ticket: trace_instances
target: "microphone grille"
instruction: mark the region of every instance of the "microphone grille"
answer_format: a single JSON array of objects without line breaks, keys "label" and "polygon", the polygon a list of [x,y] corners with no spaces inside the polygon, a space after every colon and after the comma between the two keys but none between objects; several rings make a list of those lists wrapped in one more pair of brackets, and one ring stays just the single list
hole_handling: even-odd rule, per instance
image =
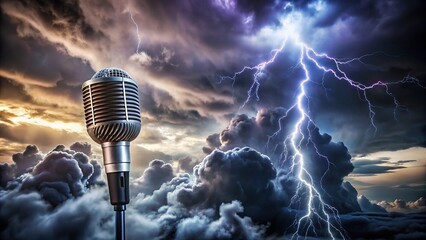
[{"label": "microphone grille", "polygon": [[106,77],[121,77],[126,78],[133,79],[130,75],[121,69],[117,68],[112,68],[106,68],[99,71],[93,75],[91,79],[101,78]]},{"label": "microphone grille", "polygon": [[141,125],[139,94],[138,87],[135,81],[123,70],[116,68],[106,68],[98,72],[89,80],[84,83],[82,87],[84,108],[86,124],[89,134],[97,143],[107,142],[130,141],[137,137],[139,133]]}]

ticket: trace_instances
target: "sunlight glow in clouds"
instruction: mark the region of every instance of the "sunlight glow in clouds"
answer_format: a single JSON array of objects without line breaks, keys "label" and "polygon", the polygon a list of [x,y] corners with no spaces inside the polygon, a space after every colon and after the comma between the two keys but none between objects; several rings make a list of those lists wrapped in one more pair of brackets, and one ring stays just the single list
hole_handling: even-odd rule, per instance
[{"label": "sunlight glow in clouds", "polygon": [[[77,122],[65,122],[57,120],[50,120],[52,119],[47,120],[41,117],[32,115],[31,110],[24,107],[15,107],[11,108],[10,106],[6,105],[0,105],[0,111],[3,111],[13,113],[15,116],[9,118],[9,120],[14,123],[12,125],[18,125],[23,123],[37,125],[47,127],[58,130],[63,130],[69,132],[81,134],[84,133],[85,135],[85,130],[81,124]],[[6,124],[10,125],[12,124],[5,122]]]}]

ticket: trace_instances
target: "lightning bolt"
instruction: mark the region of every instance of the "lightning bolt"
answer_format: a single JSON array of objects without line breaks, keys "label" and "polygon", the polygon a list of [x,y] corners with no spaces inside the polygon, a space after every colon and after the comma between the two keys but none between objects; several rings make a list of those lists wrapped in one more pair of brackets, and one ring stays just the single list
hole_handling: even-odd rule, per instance
[{"label": "lightning bolt", "polygon": [[129,15],[131,20],[135,26],[136,33],[137,39],[138,40],[136,50],[136,54],[139,54],[140,52],[140,51],[141,37],[139,31],[139,27],[137,23],[134,18],[132,11],[130,10],[131,8],[129,3],[128,1],[128,6],[126,10],[128,11]]},{"label": "lightning bolt", "polygon": [[[258,102],[260,99],[258,91],[261,85],[261,79],[265,74],[265,70],[268,65],[274,62],[279,54],[283,52],[288,41],[292,40],[300,51],[300,53],[297,66],[301,68],[303,72],[303,79],[300,80],[297,95],[294,102],[279,120],[279,129],[268,139],[267,148],[271,138],[277,135],[281,130],[281,120],[289,115],[289,111],[295,111],[299,114],[297,120],[292,129],[291,133],[285,138],[284,143],[283,159],[291,159],[291,163],[290,172],[296,175],[299,183],[296,193],[291,200],[292,204],[296,199],[300,199],[303,191],[307,191],[306,213],[294,221],[293,225],[296,229],[291,238],[298,238],[305,230],[305,238],[310,230],[317,235],[315,224],[319,222],[325,223],[328,236],[332,239],[340,238],[346,239],[347,235],[340,223],[337,209],[325,202],[320,192],[315,185],[312,177],[306,166],[305,158],[301,150],[304,139],[312,143],[318,156],[325,159],[328,163],[328,167],[332,164],[327,157],[321,154],[315,144],[311,139],[309,125],[314,123],[309,114],[309,109],[304,105],[309,105],[309,100],[307,95],[306,86],[307,82],[312,82],[309,69],[307,65],[309,63],[314,66],[325,74],[331,74],[335,80],[344,81],[351,87],[358,91],[359,98],[366,103],[368,109],[371,127],[375,136],[377,129],[374,119],[376,114],[374,110],[376,106],[372,102],[367,95],[367,91],[379,87],[383,87],[385,91],[392,99],[395,107],[394,112],[395,120],[398,109],[406,109],[405,106],[401,105],[389,89],[390,85],[412,83],[426,89],[417,78],[408,75],[401,80],[396,82],[388,82],[378,81],[370,85],[361,83],[350,78],[346,72],[341,69],[343,65],[352,63],[356,61],[364,64],[363,59],[370,56],[385,53],[379,52],[367,54],[356,58],[341,60],[331,57],[324,53],[319,53],[300,40],[297,34],[290,31],[279,48],[273,50],[272,55],[269,59],[254,66],[244,66],[240,71],[236,72],[231,76],[220,76],[220,82],[231,79],[233,88],[237,77],[247,71],[253,72],[252,83],[247,92],[247,97],[239,109],[240,112],[249,102],[254,97]],[[302,129],[306,125],[308,129],[309,136],[305,136]],[[333,67],[328,67],[324,64],[321,64],[319,60],[326,61]],[[328,168],[321,178],[321,183],[328,170]],[[324,87],[324,76],[321,83]],[[287,148],[288,144],[291,152]],[[307,104],[303,103],[307,100]]]}]

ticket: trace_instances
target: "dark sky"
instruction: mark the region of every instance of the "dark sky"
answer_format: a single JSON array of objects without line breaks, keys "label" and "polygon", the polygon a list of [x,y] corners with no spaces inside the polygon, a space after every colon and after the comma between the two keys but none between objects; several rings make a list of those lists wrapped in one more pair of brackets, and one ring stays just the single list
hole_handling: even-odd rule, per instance
[{"label": "dark sky", "polygon": [[[281,176],[282,143],[296,122],[296,112],[291,110],[288,119],[279,120],[294,103],[301,90],[300,83],[304,76],[303,66],[299,60],[301,49],[311,49],[334,58],[349,79],[366,87],[379,82],[387,84],[364,91],[357,90],[346,81],[323,71],[305,58],[306,67],[309,72],[304,106],[312,120],[312,126],[305,127],[316,139],[306,143],[306,153],[311,155],[314,144],[335,164],[337,174],[331,174],[325,191],[335,191],[335,198],[327,199],[343,212],[365,209],[371,200],[388,210],[410,212],[424,205],[426,166],[426,61],[424,5],[422,1],[333,1],[255,1],[251,0],[179,1],[1,1],[0,56],[0,162],[19,165],[13,154],[19,153],[23,156],[27,145],[34,144],[39,154],[22,168],[46,161],[46,154],[60,144],[68,146],[79,140],[92,143],[93,159],[99,159],[100,149],[88,137],[84,126],[80,85],[102,68],[113,66],[124,69],[138,82],[141,96],[143,128],[141,134],[132,144],[132,162],[136,184],[148,186],[136,188],[148,195],[179,172],[192,172],[192,168],[215,148],[225,151],[238,147],[249,146],[270,157],[278,173],[259,173],[266,177],[252,184],[254,188]],[[246,208],[254,223],[244,223],[246,233],[261,234],[256,224],[272,216],[259,216],[250,201],[243,201],[231,184],[229,195],[220,195],[209,184],[210,193],[217,197],[202,205],[196,200],[206,193],[197,192],[182,201],[183,194],[173,189],[180,184],[172,182],[162,191],[180,195],[174,201],[202,208],[219,210],[220,203],[226,203],[229,209],[238,209],[238,203]],[[170,162],[173,171],[161,169],[158,183],[146,183],[150,178],[141,176],[144,169],[160,168]],[[337,71],[335,63],[322,55],[313,58],[321,65]],[[267,196],[279,199],[284,197],[268,188],[258,187]],[[272,141],[277,147],[272,151],[268,139],[280,126],[284,128]],[[240,173],[223,172],[232,179],[245,179],[245,171]],[[342,192],[354,193],[349,187],[356,189],[354,197],[347,206],[342,203],[348,200]],[[314,163],[316,157],[312,157],[312,171],[324,171],[322,163]],[[205,212],[198,216],[207,224],[212,224],[213,218]],[[259,83],[258,100],[250,88],[256,79]],[[85,195],[78,189],[60,200]],[[220,208],[221,223],[226,223],[226,207]],[[146,207],[147,198],[139,198],[139,209]],[[265,66],[259,64],[273,57],[274,61]],[[41,180],[34,180],[28,189],[34,188]],[[274,49],[279,49],[287,38],[285,47],[278,54]],[[272,228],[264,231],[266,235],[276,230],[272,222]],[[380,219],[372,214],[369,224]],[[367,201],[360,197],[356,202],[356,195],[366,195]],[[162,163],[149,162],[154,159],[162,159]],[[280,206],[284,203],[277,200],[272,203]],[[255,78],[259,65],[263,69]],[[84,173],[80,181],[88,181]],[[205,231],[205,238],[214,236]],[[250,68],[230,78],[246,67]],[[80,161],[81,157],[69,157]]]}]

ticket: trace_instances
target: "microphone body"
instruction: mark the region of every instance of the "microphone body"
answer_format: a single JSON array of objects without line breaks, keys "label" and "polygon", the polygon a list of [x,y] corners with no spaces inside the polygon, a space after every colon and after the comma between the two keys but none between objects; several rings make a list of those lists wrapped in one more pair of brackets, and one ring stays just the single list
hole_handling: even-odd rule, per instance
[{"label": "microphone body", "polygon": [[[118,212],[116,221],[117,229],[117,239],[124,239],[124,215],[125,205],[129,203],[129,182],[130,160],[130,141],[134,140],[138,135],[141,128],[141,124],[139,94],[137,83],[127,73],[120,69],[116,68],[106,68],[96,73],[91,79],[84,82],[82,86],[85,120],[88,133],[91,138],[102,146],[103,155],[105,170],[106,171],[111,204],[114,205],[114,210]],[[122,229],[118,228],[121,224]]]}]

